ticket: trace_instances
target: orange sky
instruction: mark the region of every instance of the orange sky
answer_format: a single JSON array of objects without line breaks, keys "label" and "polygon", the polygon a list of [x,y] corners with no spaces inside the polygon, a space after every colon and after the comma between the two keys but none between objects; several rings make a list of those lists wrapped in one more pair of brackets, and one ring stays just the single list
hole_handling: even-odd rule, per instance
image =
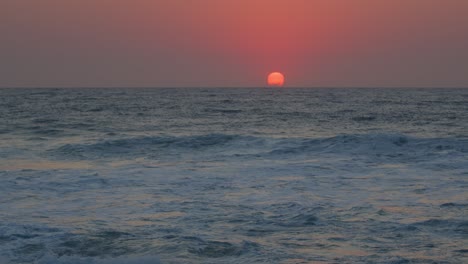
[{"label": "orange sky", "polygon": [[206,0],[1,0],[0,5],[0,38],[0,86],[218,86],[264,86],[267,72],[280,71],[286,75],[288,86],[447,86],[468,87],[468,1],[462,0]]}]

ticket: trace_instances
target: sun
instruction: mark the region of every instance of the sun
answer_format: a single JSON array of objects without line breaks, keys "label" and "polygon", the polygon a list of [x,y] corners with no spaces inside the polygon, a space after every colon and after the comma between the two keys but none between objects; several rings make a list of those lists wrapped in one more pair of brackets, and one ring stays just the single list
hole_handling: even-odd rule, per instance
[{"label": "sun", "polygon": [[284,81],[285,79],[283,74],[279,72],[273,72],[269,74],[267,80],[268,85],[271,86],[281,87],[284,85]]}]

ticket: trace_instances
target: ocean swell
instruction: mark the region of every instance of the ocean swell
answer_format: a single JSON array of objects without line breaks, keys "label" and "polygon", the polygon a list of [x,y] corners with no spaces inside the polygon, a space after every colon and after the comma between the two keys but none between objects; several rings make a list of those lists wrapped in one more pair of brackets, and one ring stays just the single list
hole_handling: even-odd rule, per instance
[{"label": "ocean swell", "polygon": [[190,154],[206,156],[214,155],[219,156],[251,156],[269,158],[281,157],[283,159],[303,155],[343,155],[362,156],[391,159],[406,158],[422,160],[440,157],[466,157],[468,153],[468,139],[456,138],[421,138],[408,136],[401,134],[347,134],[324,138],[277,138],[254,136],[247,136],[223,134],[209,134],[194,136],[157,136],[133,137],[99,141],[94,143],[86,144],[67,144],[48,151],[52,156],[83,159],[130,157],[167,158]]},{"label": "ocean swell", "polygon": [[281,141],[276,144],[274,149],[267,154],[271,155],[302,154],[310,154],[315,153],[319,154],[352,155],[358,155],[394,158],[406,156],[418,157],[428,156],[455,155],[453,154],[466,155],[468,152],[468,140],[464,139],[446,138],[420,138],[412,137],[400,134],[353,134],[349,135],[341,135],[327,138],[307,139],[286,139]]},{"label": "ocean swell", "polygon": [[225,146],[235,141],[248,141],[254,139],[251,137],[234,135],[218,134],[209,134],[207,135],[174,137],[170,136],[156,136],[138,137],[124,138],[112,140],[104,140],[90,144],[67,144],[55,149],[50,150],[53,156],[64,156],[70,158],[84,158],[129,157],[136,156],[157,157],[171,155],[175,155],[190,152],[201,152],[208,149]]}]

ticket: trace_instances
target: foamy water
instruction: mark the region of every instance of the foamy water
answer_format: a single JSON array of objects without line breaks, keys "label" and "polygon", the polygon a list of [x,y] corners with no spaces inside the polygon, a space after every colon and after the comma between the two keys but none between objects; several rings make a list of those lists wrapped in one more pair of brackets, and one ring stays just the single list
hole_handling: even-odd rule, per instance
[{"label": "foamy water", "polygon": [[468,263],[468,89],[130,89],[0,89],[0,241],[0,263],[300,263]]}]

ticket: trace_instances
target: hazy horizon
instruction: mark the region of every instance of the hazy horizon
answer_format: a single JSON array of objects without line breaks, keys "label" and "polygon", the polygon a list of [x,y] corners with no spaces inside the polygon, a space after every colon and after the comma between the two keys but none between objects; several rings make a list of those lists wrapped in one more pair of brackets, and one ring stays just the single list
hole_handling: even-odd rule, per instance
[{"label": "hazy horizon", "polygon": [[238,0],[234,1],[202,0],[191,2],[180,0],[133,0],[71,0],[67,1],[45,0],[3,0],[0,4],[1,23],[0,28],[0,87],[261,87],[265,86],[268,72],[279,71],[286,75],[286,87],[443,87],[468,88],[468,1],[456,0],[407,0],[385,1],[361,0],[342,1],[336,0]]}]

